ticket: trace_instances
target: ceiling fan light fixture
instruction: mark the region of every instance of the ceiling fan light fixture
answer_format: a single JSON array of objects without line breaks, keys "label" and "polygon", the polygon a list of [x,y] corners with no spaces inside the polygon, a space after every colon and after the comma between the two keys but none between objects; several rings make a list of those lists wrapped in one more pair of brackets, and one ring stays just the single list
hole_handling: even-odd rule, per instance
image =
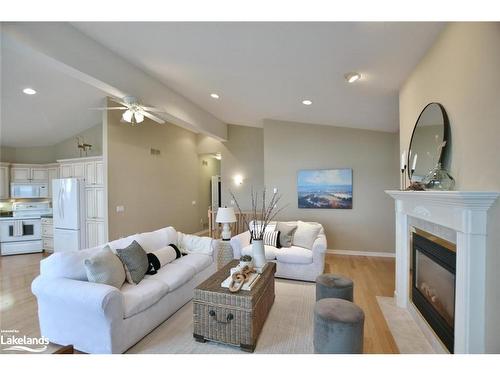
[{"label": "ceiling fan light fixture", "polygon": [[347,82],[349,83],[353,83],[357,81],[361,78],[361,74],[356,72],[350,72],[344,75],[344,76]]},{"label": "ceiling fan light fixture", "polygon": [[144,121],[144,115],[138,112],[136,112],[134,113],[135,121],[136,123],[140,123]]},{"label": "ceiling fan light fixture", "polygon": [[133,112],[129,109],[128,109],[123,113],[122,118],[123,120],[127,122],[131,123],[132,121]]}]

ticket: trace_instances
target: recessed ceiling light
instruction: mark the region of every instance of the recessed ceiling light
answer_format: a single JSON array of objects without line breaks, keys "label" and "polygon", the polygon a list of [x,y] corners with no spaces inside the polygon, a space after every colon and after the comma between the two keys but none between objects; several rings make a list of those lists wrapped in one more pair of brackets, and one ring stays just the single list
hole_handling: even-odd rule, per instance
[{"label": "recessed ceiling light", "polygon": [[312,101],[307,99],[305,100],[303,100],[302,103],[303,104],[308,106],[312,104]]},{"label": "recessed ceiling light", "polygon": [[211,93],[210,96],[214,99],[219,99],[220,97],[219,95],[215,93]]},{"label": "recessed ceiling light", "polygon": [[361,74],[356,72],[352,72],[345,74],[345,78],[348,83],[353,83],[357,81],[361,78]]},{"label": "recessed ceiling light", "polygon": [[24,90],[23,88],[23,93],[27,94],[28,95],[33,95],[37,93],[37,91],[31,88],[25,88]]}]

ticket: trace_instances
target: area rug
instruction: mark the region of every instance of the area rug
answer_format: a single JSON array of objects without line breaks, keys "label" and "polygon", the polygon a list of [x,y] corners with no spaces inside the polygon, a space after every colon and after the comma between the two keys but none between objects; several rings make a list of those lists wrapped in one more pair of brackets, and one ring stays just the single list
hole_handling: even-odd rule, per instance
[{"label": "area rug", "polygon": [[[275,301],[258,340],[255,353],[299,353],[308,354],[313,353],[313,312],[315,301],[315,284],[303,282],[284,280],[276,280],[275,289],[276,296]],[[149,354],[158,353],[187,354],[191,353],[202,354],[225,354],[244,353],[237,347],[212,342],[198,343],[193,338],[193,307],[191,301],[167,320],[127,351],[127,353],[138,353]]]},{"label": "area rug", "polygon": [[436,353],[408,311],[397,306],[393,297],[385,297],[377,296],[377,301],[383,314],[388,326],[401,354],[432,354]]}]

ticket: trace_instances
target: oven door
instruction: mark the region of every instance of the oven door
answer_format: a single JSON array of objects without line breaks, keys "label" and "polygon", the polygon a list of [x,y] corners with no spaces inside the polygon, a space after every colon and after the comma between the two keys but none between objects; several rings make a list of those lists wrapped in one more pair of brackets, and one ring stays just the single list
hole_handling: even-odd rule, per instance
[{"label": "oven door", "polygon": [[19,219],[14,220],[8,220],[0,222],[0,242],[15,242],[22,241],[41,240],[41,219],[29,219],[25,220]]}]

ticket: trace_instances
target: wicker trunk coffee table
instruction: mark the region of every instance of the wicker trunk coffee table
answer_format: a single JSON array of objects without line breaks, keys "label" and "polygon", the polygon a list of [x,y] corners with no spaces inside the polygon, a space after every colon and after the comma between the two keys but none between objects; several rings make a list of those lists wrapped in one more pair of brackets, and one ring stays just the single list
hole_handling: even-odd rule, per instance
[{"label": "wicker trunk coffee table", "polygon": [[230,269],[239,263],[235,260],[226,265],[198,286],[194,291],[193,307],[194,313],[194,337],[198,342],[215,341],[238,346],[245,351],[253,352],[258,338],[275,298],[274,276],[276,269],[276,263],[267,263],[260,277],[250,291],[240,291],[236,293],[232,293],[226,288],[219,286],[230,274]]}]

